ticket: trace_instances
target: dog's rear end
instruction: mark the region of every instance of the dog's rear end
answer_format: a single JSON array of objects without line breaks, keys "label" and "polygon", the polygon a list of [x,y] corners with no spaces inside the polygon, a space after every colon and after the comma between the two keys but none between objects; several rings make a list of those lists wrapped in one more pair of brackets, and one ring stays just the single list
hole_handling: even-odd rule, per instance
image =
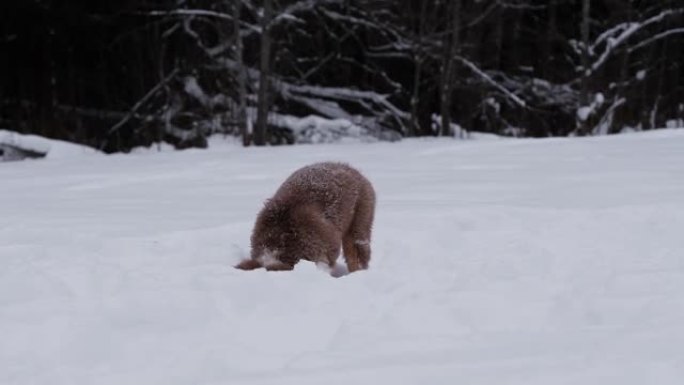
[{"label": "dog's rear end", "polygon": [[375,192],[370,182],[359,172],[346,164],[325,162],[314,164],[297,170],[282,184],[272,199],[268,201],[258,215],[251,238],[252,246],[251,258],[235,266],[246,271],[264,267],[269,270],[291,270],[297,262],[302,259],[324,264],[333,267],[342,247],[349,272],[368,268],[371,253],[370,244],[375,205]]}]

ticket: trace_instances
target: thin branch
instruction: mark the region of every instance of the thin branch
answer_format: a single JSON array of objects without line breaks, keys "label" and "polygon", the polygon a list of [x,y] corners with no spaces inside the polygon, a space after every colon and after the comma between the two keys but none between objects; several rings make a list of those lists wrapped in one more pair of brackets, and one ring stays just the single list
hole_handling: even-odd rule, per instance
[{"label": "thin branch", "polygon": [[[150,16],[196,16],[217,18],[219,19],[231,21],[235,20],[233,16],[225,13],[201,9],[178,9],[176,10],[165,11],[151,10],[153,11],[139,12],[138,14]],[[260,33],[261,29],[257,26],[239,20],[240,24],[248,28],[252,32]]]},{"label": "thin branch", "polygon": [[591,45],[590,44],[589,51],[593,53],[598,46],[606,41],[614,35],[623,31],[629,27],[630,23],[622,23],[608,29],[599,35]]},{"label": "thin branch", "polygon": [[[641,22],[627,23],[626,26],[621,28],[623,31],[617,37],[607,36],[603,34],[599,37],[602,39],[606,38],[606,45],[605,49],[599,58],[594,63],[591,67],[589,72],[593,73],[604,64],[615,49],[616,48],[624,43],[632,36],[644,28],[650,25],[661,21],[665,18],[669,16],[681,13],[684,13],[684,9],[669,9],[658,14]],[[614,31],[618,31],[617,27],[612,30]]]},{"label": "thin branch", "polygon": [[178,10],[160,11],[154,10],[145,12],[141,12],[141,14],[152,16],[201,16],[217,18],[232,21],[234,20],[233,16],[229,14],[213,11],[201,9],[176,9]]},{"label": "thin branch", "polygon": [[496,8],[500,6],[500,2],[493,2],[477,17],[469,23],[468,23],[466,27],[469,28],[474,26],[482,21],[488,17]]},{"label": "thin branch", "polygon": [[331,52],[331,53],[326,56],[327,57],[322,58],[316,66],[310,69],[305,73],[302,76],[302,80],[306,80],[312,75],[316,72],[320,70],[323,66],[327,65],[332,59],[334,59],[337,54],[337,52]]},{"label": "thin branch", "polygon": [[482,70],[475,65],[475,64],[461,56],[454,57],[475,73],[481,77],[486,81],[501,91],[512,100],[521,107],[526,108],[526,102],[516,95],[497,82]]},{"label": "thin branch", "polygon": [[645,40],[634,46],[629,48],[628,52],[630,53],[656,41],[674,34],[684,33],[684,28],[676,28],[661,33],[651,37],[651,38]]},{"label": "thin branch", "polygon": [[147,92],[130,110],[126,116],[108,130],[108,135],[114,132],[130,120],[135,114],[138,109],[158,91],[163,87],[179,72],[178,67],[170,73],[160,82]]},{"label": "thin branch", "polygon": [[497,0],[497,3],[503,7],[506,8],[521,10],[542,10],[547,8],[547,6],[545,5],[533,5],[522,3],[518,4],[509,2],[502,2],[504,1]]}]

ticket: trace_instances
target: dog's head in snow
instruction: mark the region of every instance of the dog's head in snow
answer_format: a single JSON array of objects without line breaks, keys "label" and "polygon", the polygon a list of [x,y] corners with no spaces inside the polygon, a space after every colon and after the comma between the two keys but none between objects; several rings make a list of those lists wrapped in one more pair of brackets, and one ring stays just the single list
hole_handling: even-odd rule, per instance
[{"label": "dog's head in snow", "polygon": [[298,259],[295,254],[299,245],[295,226],[292,222],[289,206],[272,199],[266,202],[263,209],[257,218],[251,240],[252,247],[250,259],[244,260],[235,267],[245,270],[253,270],[263,267],[269,270],[292,270]]}]

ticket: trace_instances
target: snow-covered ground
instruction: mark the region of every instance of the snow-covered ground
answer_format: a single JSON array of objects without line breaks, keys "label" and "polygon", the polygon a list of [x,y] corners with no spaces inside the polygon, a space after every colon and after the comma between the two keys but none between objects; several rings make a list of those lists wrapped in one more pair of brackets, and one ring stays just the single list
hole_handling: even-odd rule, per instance
[{"label": "snow-covered ground", "polygon": [[[602,384],[681,384],[684,379],[684,129],[598,138],[482,141],[410,140],[397,143],[353,144],[244,149],[232,144],[201,150],[39,160],[0,164],[0,384],[165,384],[385,384]],[[317,160],[346,160],[361,169],[376,185],[378,204],[370,270],[334,279],[305,261],[288,273],[244,272],[230,267],[249,252],[249,235],[256,212],[291,170]]]}]

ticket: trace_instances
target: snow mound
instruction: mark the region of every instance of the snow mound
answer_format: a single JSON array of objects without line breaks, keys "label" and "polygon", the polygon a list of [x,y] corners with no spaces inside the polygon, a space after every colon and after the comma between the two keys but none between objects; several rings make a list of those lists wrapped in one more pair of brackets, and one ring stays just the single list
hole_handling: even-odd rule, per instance
[{"label": "snow mound", "polygon": [[76,157],[80,157],[84,155],[100,154],[101,152],[89,147],[59,140],[50,139],[35,135],[27,135],[7,130],[0,129],[0,144],[4,144],[16,147],[22,150],[40,154],[45,154],[45,157],[51,159],[60,159]]},{"label": "snow mound", "polygon": [[277,115],[272,120],[274,125],[289,129],[294,135],[296,143],[304,143],[308,144],[344,142],[374,142],[378,140],[372,136],[367,129],[347,119],[330,119],[318,116],[312,115],[305,117],[297,117],[289,115]]}]

